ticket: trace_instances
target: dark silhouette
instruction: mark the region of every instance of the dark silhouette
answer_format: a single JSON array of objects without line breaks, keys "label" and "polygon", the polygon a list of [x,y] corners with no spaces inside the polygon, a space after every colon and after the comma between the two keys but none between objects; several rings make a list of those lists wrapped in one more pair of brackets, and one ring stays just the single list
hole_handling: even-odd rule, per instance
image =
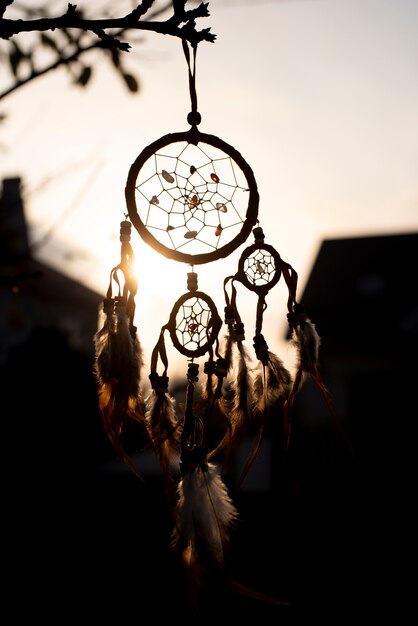
[{"label": "dark silhouette", "polygon": [[[320,369],[356,451],[354,459],[314,383],[307,379],[294,405],[291,446],[284,458],[280,423],[268,422],[261,451],[242,486],[237,483],[246,443],[231,456],[225,479],[240,516],[231,534],[226,577],[207,574],[198,609],[191,605],[180,562],[171,548],[173,519],[162,472],[135,424],[129,424],[124,444],[146,479],[141,482],[116,455],[101,428],[93,366],[93,335],[97,327],[97,307],[102,298],[31,258],[22,212],[7,213],[4,187],[0,215],[14,215],[13,224],[1,221],[2,244],[1,393],[3,404],[3,456],[6,462],[3,516],[6,541],[5,569],[11,599],[17,591],[27,600],[31,614],[49,617],[91,615],[97,620],[116,613],[120,624],[152,612],[165,620],[178,616],[184,625],[250,619],[262,623],[306,623],[316,617],[339,622],[346,617],[383,615],[393,603],[401,604],[407,586],[398,570],[398,553],[407,547],[408,511],[405,487],[412,487],[413,454],[408,458],[414,400],[417,295],[413,273],[417,234],[324,241],[301,299],[321,335]],[[19,207],[18,180],[6,181],[6,196]],[[61,324],[64,310],[75,322],[66,329]],[[172,392],[184,398],[184,384]]]},{"label": "dark silhouette", "polygon": [[[103,18],[88,18],[81,7],[69,3],[66,12],[61,15],[51,14],[49,6],[46,2],[36,8],[17,5],[13,7],[19,14],[9,18],[8,7],[14,6],[14,0],[0,0],[0,38],[8,43],[6,50],[0,61],[10,72],[12,79],[11,85],[0,93],[0,100],[30,82],[60,67],[68,67],[73,82],[82,88],[88,85],[94,72],[94,66],[84,60],[92,50],[102,51],[109,60],[112,70],[120,76],[129,92],[138,93],[140,86],[139,79],[126,68],[127,53],[136,42],[135,35],[138,31],[146,31],[176,37],[195,45],[202,41],[214,42],[216,36],[210,33],[210,28],[196,30],[196,19],[209,17],[208,4],[203,2],[191,9],[185,10],[185,1],[168,1],[158,7],[154,7],[155,0],[143,0],[127,15],[115,17],[105,16],[107,9],[102,7]],[[35,36],[36,45],[33,45],[33,36],[25,46],[22,34],[30,33]],[[157,19],[172,11],[164,21]],[[129,42],[120,38],[129,38]],[[43,54],[39,55],[41,49]]]}]

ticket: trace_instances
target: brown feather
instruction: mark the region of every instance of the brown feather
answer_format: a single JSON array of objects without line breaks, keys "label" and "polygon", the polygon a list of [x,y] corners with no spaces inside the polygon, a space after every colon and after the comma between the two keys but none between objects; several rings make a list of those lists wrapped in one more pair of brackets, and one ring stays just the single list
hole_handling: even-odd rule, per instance
[{"label": "brown feather", "polygon": [[243,341],[235,341],[231,355],[230,376],[231,381],[230,388],[232,398],[227,404],[225,401],[224,411],[228,418],[228,428],[223,439],[217,448],[225,448],[224,464],[227,462],[233,449],[238,445],[247,431],[251,420],[252,392],[252,380],[248,364],[250,360],[249,354],[242,342]]},{"label": "brown feather", "polygon": [[167,486],[170,486],[172,481],[170,473],[171,463],[174,452],[179,450],[179,423],[176,419],[175,406],[175,400],[168,392],[154,389],[147,398],[145,403],[146,407],[145,418],[146,425],[155,451],[159,460]]},{"label": "brown feather", "polygon": [[103,429],[110,442],[117,452],[122,461],[126,463],[137,476],[141,477],[129,456],[124,450],[121,440],[121,435],[129,417],[143,424],[143,404],[140,389],[140,375],[142,363],[142,348],[136,333],[132,334],[125,308],[119,302],[113,311],[113,299],[106,299],[104,306],[106,317],[102,328],[95,334],[94,341],[96,350],[94,368],[98,392],[99,407],[101,412]]},{"label": "brown feather", "polygon": [[319,390],[323,397],[332,418],[337,427],[340,431],[344,439],[350,453],[354,458],[355,454],[350,438],[347,433],[345,425],[341,418],[339,417],[330,392],[326,387],[319,372],[319,349],[321,340],[314,323],[308,318],[302,317],[297,323],[293,325],[292,340],[293,345],[296,347],[298,358],[297,370],[289,398],[287,404],[290,410],[294,404],[295,398],[307,377],[310,377]]},{"label": "brown feather", "polygon": [[271,418],[274,413],[282,414],[284,422],[283,427],[285,441],[287,440],[288,422],[286,406],[290,392],[291,384],[291,376],[280,358],[272,352],[267,351],[268,360],[265,364],[260,361],[258,371],[254,378],[253,393],[253,400],[252,413],[254,418],[256,429],[255,437],[251,451],[242,470],[239,482],[241,485],[260,452],[266,424]]}]

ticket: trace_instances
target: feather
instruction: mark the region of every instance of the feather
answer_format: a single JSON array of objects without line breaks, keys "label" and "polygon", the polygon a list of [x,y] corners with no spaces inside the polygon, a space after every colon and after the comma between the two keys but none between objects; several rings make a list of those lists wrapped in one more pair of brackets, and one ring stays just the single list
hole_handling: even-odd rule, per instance
[{"label": "feather", "polygon": [[319,367],[319,351],[321,340],[314,323],[303,313],[300,305],[297,305],[296,311],[293,315],[289,316],[292,332],[291,342],[295,347],[297,351],[297,368],[291,391],[287,403],[290,411],[293,405],[297,394],[303,385],[307,377],[310,377],[319,390],[327,406],[333,420],[343,437],[350,453],[354,457],[355,453],[344,423],[339,417],[331,395],[324,383],[320,374]]},{"label": "feather", "polygon": [[125,451],[121,442],[121,436],[128,417],[143,423],[143,405],[140,390],[140,374],[142,363],[142,348],[136,333],[136,329],[130,327],[125,304],[122,298],[106,298],[103,307],[105,318],[103,326],[94,336],[95,356],[94,370],[97,384],[99,404],[104,432],[122,460],[127,464],[139,478],[140,474]]},{"label": "feather", "polygon": [[[221,428],[221,433],[214,447],[209,450],[208,455],[208,459],[210,460],[217,456],[222,450],[225,450],[223,465],[227,462],[230,453],[235,443],[235,433],[241,431],[240,425],[241,409],[243,410],[245,402],[243,398],[249,388],[248,381],[248,372],[245,359],[248,358],[242,345],[239,341],[242,358],[241,367],[237,373],[234,372],[235,362],[235,343],[229,334],[226,339],[225,358],[218,361],[221,362],[221,367],[216,367],[215,372],[219,378],[213,395],[214,399],[210,414],[213,424],[214,420]],[[227,375],[230,376],[232,371],[232,381],[229,390],[233,395],[232,400],[222,392],[222,387],[224,379]],[[239,382],[236,380],[239,376]]]},{"label": "feather", "polygon": [[145,419],[148,428],[151,434],[152,442],[157,447],[170,440],[177,429],[178,424],[176,419],[175,410],[175,399],[167,393],[157,390],[153,390],[147,398],[145,403],[146,407]]},{"label": "feather", "polygon": [[205,443],[208,461],[215,458],[226,446],[226,442],[229,438],[231,429],[229,405],[224,392],[224,382],[228,374],[230,367],[232,351],[232,344],[231,337],[227,335],[225,346],[224,357],[220,357],[215,361],[209,361],[205,363],[205,371],[208,375],[207,382],[202,398],[206,404],[204,419],[206,430],[206,438]]},{"label": "feather", "polygon": [[242,341],[239,340],[234,343],[230,370],[231,378],[231,387],[232,399],[229,406],[223,410],[229,414],[229,430],[220,445],[226,446],[225,461],[227,461],[233,448],[240,443],[241,439],[248,429],[251,419],[252,395],[252,380],[248,364],[250,360],[249,354]]},{"label": "feather", "polygon": [[169,472],[173,450],[179,448],[179,423],[176,418],[175,407],[175,400],[168,392],[168,376],[156,376],[152,381],[152,390],[145,402],[146,409],[145,414],[145,422],[155,451],[159,459],[160,463],[166,482],[167,488],[171,483],[171,478]]},{"label": "feather", "polygon": [[259,375],[259,379],[258,386],[263,380],[262,389],[262,403],[263,411],[268,412],[279,403],[283,403],[289,394],[292,380],[290,373],[285,367],[281,359],[276,355],[268,350],[268,360],[266,365],[263,364],[264,373],[263,376]]},{"label": "feather", "polygon": [[215,464],[205,464],[201,463],[194,470],[186,472],[179,481],[177,491],[178,497],[176,509],[176,520],[172,540],[172,547],[180,552],[185,569],[191,582],[198,583],[200,569],[207,562],[208,567],[214,567],[220,570],[224,570],[225,554],[229,541],[231,529],[238,518],[238,513],[229,495],[218,468]]},{"label": "feather", "polygon": [[136,397],[139,393],[140,374],[142,363],[142,350],[135,330],[132,334],[125,304],[117,301],[115,307],[116,319],[117,323],[116,330],[111,336],[112,346],[112,365],[115,377],[118,381],[118,392],[121,397]]},{"label": "feather", "polygon": [[250,358],[248,350],[240,340],[236,344],[238,354],[235,355],[234,368],[234,373],[232,381],[233,400],[231,406],[232,435],[233,439],[248,427],[249,422],[251,418],[252,394],[252,381],[248,365]]},{"label": "feather", "polygon": [[319,350],[321,340],[315,325],[307,316],[305,319],[300,319],[298,323],[293,326],[292,341],[298,352],[298,366],[304,373],[310,373],[318,368]]},{"label": "feather", "polygon": [[110,381],[112,368],[110,336],[114,331],[115,327],[114,304],[114,299],[110,298],[106,298],[103,302],[102,314],[104,317],[102,328],[96,332],[94,336],[95,358],[95,362],[94,367],[97,380],[100,385]]},{"label": "feather", "polygon": [[239,484],[243,482],[260,451],[266,424],[273,414],[281,414],[283,419],[283,439],[287,442],[288,420],[287,401],[290,393],[291,383],[291,376],[280,358],[269,350],[261,334],[255,342],[259,359],[258,370],[254,377],[252,414],[256,430],[253,445],[240,476]]}]

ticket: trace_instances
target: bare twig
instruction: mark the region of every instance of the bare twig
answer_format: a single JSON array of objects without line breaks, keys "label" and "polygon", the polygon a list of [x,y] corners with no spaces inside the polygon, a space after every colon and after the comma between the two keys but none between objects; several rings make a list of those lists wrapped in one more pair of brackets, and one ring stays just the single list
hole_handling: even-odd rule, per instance
[{"label": "bare twig", "polygon": [[[84,20],[77,14],[76,5],[69,4],[66,14],[57,18],[48,18],[29,20],[10,20],[0,19],[0,38],[8,39],[14,35],[23,32],[73,28],[93,33],[98,38],[83,45],[78,43],[71,53],[66,54],[62,51],[57,59],[40,69],[32,67],[31,72],[24,78],[18,79],[9,87],[0,93],[0,100],[27,84],[51,71],[63,66],[67,66],[91,50],[103,48],[113,50],[130,51],[130,43],[121,42],[119,38],[129,30],[146,30],[178,37],[187,40],[194,45],[204,40],[213,42],[217,36],[210,33],[210,29],[197,31],[195,25],[196,18],[209,16],[208,4],[202,3],[194,9],[184,11],[184,1],[179,3],[183,6],[179,8],[178,3],[171,0],[151,13],[146,21],[139,21],[152,7],[155,0],[143,0],[131,13],[122,18],[97,20]],[[155,21],[158,16],[168,11],[172,5],[174,13],[170,18],[163,22]],[[13,0],[0,0],[0,13],[6,9],[7,4],[11,4]],[[117,32],[110,34],[105,30],[118,28]]]},{"label": "bare twig", "polygon": [[[173,15],[165,21],[141,20],[142,15],[146,13],[153,3],[149,1],[142,3],[133,11],[125,17],[104,19],[85,19],[78,14],[76,5],[69,4],[66,13],[58,17],[29,20],[13,20],[0,17],[0,38],[8,40],[13,36],[25,32],[42,32],[51,30],[71,28],[91,32],[103,40],[105,44],[109,46],[109,38],[113,39],[112,46],[127,51],[130,47],[129,43],[119,41],[116,36],[105,33],[109,29],[119,29],[124,32],[128,30],[144,30],[186,39],[193,45],[203,40],[213,42],[216,37],[208,28],[197,32],[194,19],[209,16],[208,3],[201,3],[197,8],[190,10],[174,10],[175,3],[173,3]],[[0,0],[0,16],[4,14],[7,4],[11,4],[10,0]]]}]

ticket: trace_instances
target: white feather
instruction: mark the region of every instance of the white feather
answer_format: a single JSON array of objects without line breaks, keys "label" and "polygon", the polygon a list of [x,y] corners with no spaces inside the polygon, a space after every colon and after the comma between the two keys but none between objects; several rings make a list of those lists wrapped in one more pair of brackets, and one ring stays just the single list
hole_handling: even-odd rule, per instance
[{"label": "white feather", "polygon": [[295,327],[294,332],[293,342],[299,351],[300,364],[305,371],[309,371],[317,366],[319,355],[319,349],[321,340],[314,323],[308,318],[302,322],[304,323]]},{"label": "white feather", "polygon": [[184,554],[193,555],[196,559],[196,550],[197,540],[204,541],[212,557],[217,564],[222,566],[224,561],[224,552],[231,527],[238,517],[238,513],[234,506],[218,469],[214,464],[208,464],[206,472],[199,466],[195,471],[186,473],[179,482],[176,525],[174,536],[174,544],[182,549]]}]

